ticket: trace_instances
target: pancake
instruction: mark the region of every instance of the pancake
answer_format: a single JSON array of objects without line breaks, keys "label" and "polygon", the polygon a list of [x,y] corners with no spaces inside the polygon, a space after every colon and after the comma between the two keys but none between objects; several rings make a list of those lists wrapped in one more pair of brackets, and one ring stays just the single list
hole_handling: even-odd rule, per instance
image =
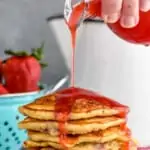
[{"label": "pancake", "polygon": [[[65,124],[65,128],[67,132],[67,133],[72,134],[83,134],[91,132],[100,130],[104,130],[111,127],[118,126],[121,124],[124,124],[126,121],[127,120],[123,118],[119,118],[117,117],[113,116],[111,117],[99,118],[101,117],[87,119],[83,120],[75,120],[69,121],[66,123]],[[46,132],[53,136],[58,135],[58,133],[59,123],[56,121],[46,121],[38,120],[30,118],[26,118],[26,119],[22,121],[18,124],[19,128],[24,129],[36,131],[42,132]]]},{"label": "pancake", "polygon": [[[130,138],[127,134],[125,130],[124,132],[121,128],[117,127],[113,127],[115,128],[110,128],[106,130],[94,132],[86,134],[80,135],[67,135],[67,147],[73,147],[79,144],[84,143],[105,143],[110,141],[117,140],[121,141],[126,142],[130,140]],[[33,141],[40,142],[45,142],[45,141],[49,142],[60,143],[60,137],[58,136],[52,136],[48,134],[44,133],[29,131],[28,134],[29,139]]]},{"label": "pancake", "polygon": [[[69,115],[69,120],[85,119],[88,118],[99,116],[99,117],[103,117],[117,115],[126,115],[129,111],[128,107],[120,104],[106,97],[98,95],[92,92],[86,90],[78,89],[79,88],[73,90],[79,90],[80,94],[78,99],[78,97],[76,97],[72,107],[71,111]],[[36,100],[32,103],[26,105],[19,108],[19,111],[23,114],[32,118],[43,120],[54,120],[56,119],[56,115],[55,111],[56,101],[59,99],[57,98],[63,97],[63,104],[66,105],[65,102],[65,94],[61,94],[64,92],[68,92],[66,91],[71,89],[66,89],[63,91],[59,91],[61,92],[50,95],[42,97]],[[69,99],[71,100],[73,94],[76,95],[75,96],[79,94],[75,92],[75,93],[71,94],[73,93],[67,93],[67,100]],[[97,98],[98,100],[95,99]]]},{"label": "pancake", "polygon": [[[98,150],[102,149],[109,150],[127,150],[127,144],[126,142],[114,141],[110,141],[110,142],[102,144],[90,143],[88,143],[80,144],[74,147],[67,149],[70,150]],[[56,143],[50,142],[39,142],[27,141],[25,142],[24,143],[24,147],[27,148],[36,148],[33,150],[40,150],[38,149],[42,150],[64,150],[63,146],[60,145]],[[136,146],[135,145],[131,145],[131,146],[130,150],[137,150]],[[55,149],[51,149],[51,147],[53,148]],[[41,149],[40,148],[41,146]]]}]

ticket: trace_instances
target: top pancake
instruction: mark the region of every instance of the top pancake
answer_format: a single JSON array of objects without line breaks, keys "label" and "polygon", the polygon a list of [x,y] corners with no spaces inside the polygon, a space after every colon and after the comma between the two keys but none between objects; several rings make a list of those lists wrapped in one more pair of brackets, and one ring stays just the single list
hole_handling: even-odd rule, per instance
[{"label": "top pancake", "polygon": [[[79,95],[81,95],[79,97],[77,96],[74,103],[73,104],[71,111],[69,115],[69,120],[85,119],[88,118],[100,116],[101,117],[110,116],[114,115],[127,114],[129,110],[127,106],[122,105],[106,97],[93,93],[93,92],[77,88],[76,89],[80,91]],[[29,117],[42,120],[54,120],[56,119],[55,115],[56,117],[55,111],[56,103],[60,97],[60,96],[64,96],[65,97],[66,92],[69,88],[53,94],[46,96],[42,97],[34,101],[33,103],[23,106],[19,108],[20,112]],[[75,93],[67,93],[67,100],[69,97],[71,101],[73,95],[78,95],[78,91]],[[99,99],[99,101],[96,100],[97,96]],[[63,98],[64,100],[64,106],[65,104],[65,98]],[[104,102],[105,100],[105,104]]]}]

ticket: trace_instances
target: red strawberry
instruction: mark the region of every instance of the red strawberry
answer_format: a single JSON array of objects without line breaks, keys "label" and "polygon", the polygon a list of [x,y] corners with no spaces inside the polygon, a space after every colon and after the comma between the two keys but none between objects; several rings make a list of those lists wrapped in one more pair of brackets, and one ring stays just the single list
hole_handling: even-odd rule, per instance
[{"label": "red strawberry", "polygon": [[7,94],[9,93],[5,87],[1,84],[0,85],[0,95]]},{"label": "red strawberry", "polygon": [[11,57],[7,59],[3,65],[2,69],[6,87],[10,93],[16,93],[29,92],[39,90],[38,84],[40,80],[41,76],[41,65],[39,61],[40,61],[43,55],[42,56],[43,44],[41,47],[36,49],[32,49],[32,54],[29,55],[28,53],[23,51],[15,52],[14,52],[10,50],[5,51],[5,53],[11,55]]}]

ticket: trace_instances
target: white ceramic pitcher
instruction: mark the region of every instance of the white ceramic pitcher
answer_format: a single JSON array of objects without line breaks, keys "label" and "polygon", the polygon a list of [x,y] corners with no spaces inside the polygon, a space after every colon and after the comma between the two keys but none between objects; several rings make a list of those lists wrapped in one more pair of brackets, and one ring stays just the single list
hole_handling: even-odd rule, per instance
[{"label": "white ceramic pitcher", "polygon": [[[128,121],[134,137],[137,138],[141,145],[150,145],[150,47],[147,47],[136,45],[131,44],[124,41],[115,36],[107,27],[105,24],[99,21],[86,21],[80,28],[78,32],[77,40],[76,55],[76,71],[75,78],[76,85],[82,87],[94,90],[107,96],[113,98],[121,103],[128,105],[130,108],[129,120]],[[58,16],[54,17],[50,17],[48,20],[49,26],[53,30],[55,37],[59,44],[62,52],[66,60],[66,64],[70,67],[71,63],[71,39],[69,31],[64,21],[63,16]]]}]

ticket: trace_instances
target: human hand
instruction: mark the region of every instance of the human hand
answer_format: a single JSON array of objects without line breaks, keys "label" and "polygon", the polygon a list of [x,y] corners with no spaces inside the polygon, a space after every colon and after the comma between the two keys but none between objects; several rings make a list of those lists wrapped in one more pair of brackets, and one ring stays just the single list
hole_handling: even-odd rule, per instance
[{"label": "human hand", "polygon": [[102,18],[103,18],[105,22],[110,23],[114,23],[118,21],[120,18],[120,23],[122,27],[129,28],[131,28],[137,25],[139,21],[139,10],[143,11],[145,12],[150,10],[150,0],[101,0],[102,4]]}]

